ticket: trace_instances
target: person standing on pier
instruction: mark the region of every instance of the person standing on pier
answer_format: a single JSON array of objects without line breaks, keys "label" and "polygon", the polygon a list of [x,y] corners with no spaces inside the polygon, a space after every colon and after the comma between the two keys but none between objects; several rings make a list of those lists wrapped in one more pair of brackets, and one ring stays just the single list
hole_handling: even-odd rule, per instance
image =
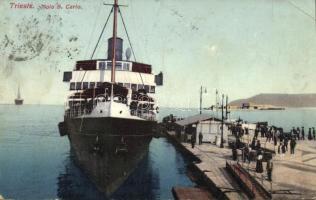
[{"label": "person standing on pier", "polygon": [[196,141],[196,133],[192,133],[191,140],[191,144],[192,148],[194,148]]},{"label": "person standing on pier", "polygon": [[297,129],[297,137],[299,141],[301,138],[300,134],[300,130],[298,126]]},{"label": "person standing on pier", "polygon": [[305,136],[304,127],[302,127],[301,136],[302,134],[302,140],[305,140]]},{"label": "person standing on pier", "polygon": [[251,144],[251,148],[254,149],[255,149],[256,145],[256,140],[255,136],[252,140]]},{"label": "person standing on pier", "polygon": [[272,133],[272,128],[271,127],[267,130],[266,135],[266,142],[270,142],[271,141]]},{"label": "person standing on pier", "polygon": [[297,137],[297,132],[295,128],[296,127],[293,127],[292,132],[291,138],[292,137],[294,137],[295,140]]},{"label": "person standing on pier", "polygon": [[314,141],[316,139],[315,128],[313,126],[312,130],[313,128],[312,132]]},{"label": "person standing on pier", "polygon": [[266,167],[268,180],[269,181],[271,182],[272,180],[272,174],[273,168],[273,164],[272,160],[268,160],[267,163]]},{"label": "person standing on pier", "polygon": [[249,164],[250,161],[249,154],[250,153],[248,144],[247,143],[243,149],[243,162],[246,162],[247,159]]},{"label": "person standing on pier", "polygon": [[291,138],[290,145],[290,151],[291,155],[294,155],[295,151],[296,142],[294,138]]},{"label": "person standing on pier", "polygon": [[289,140],[287,136],[286,136],[284,140],[284,143],[286,151],[288,151],[288,140]]},{"label": "person standing on pier", "polygon": [[282,151],[281,156],[282,160],[284,158],[286,151],[285,145],[283,141],[281,144],[281,151]]},{"label": "person standing on pier", "polygon": [[262,173],[263,171],[262,159],[263,159],[262,153],[260,150],[258,153],[256,165],[256,172],[258,173]]},{"label": "person standing on pier", "polygon": [[311,128],[309,128],[308,135],[308,140],[312,140],[312,132]]},{"label": "person standing on pier", "polygon": [[202,132],[199,132],[199,145],[201,145],[202,144],[203,136]]},{"label": "person standing on pier", "polygon": [[260,140],[257,140],[256,146],[256,150],[259,151],[261,150],[261,145]]},{"label": "person standing on pier", "polygon": [[273,136],[274,146],[277,146],[277,135],[275,131],[274,132]]}]

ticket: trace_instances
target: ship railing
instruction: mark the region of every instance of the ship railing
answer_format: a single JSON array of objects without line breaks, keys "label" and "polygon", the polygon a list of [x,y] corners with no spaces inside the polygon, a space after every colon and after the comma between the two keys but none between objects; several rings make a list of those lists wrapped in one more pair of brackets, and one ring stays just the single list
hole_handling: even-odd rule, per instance
[{"label": "ship railing", "polygon": [[88,107],[87,105],[83,106],[72,106],[67,110],[65,112],[65,117],[70,118],[72,118],[80,116],[91,113],[93,109]]},{"label": "ship railing", "polygon": [[139,117],[146,120],[154,121],[156,119],[156,115],[152,110],[140,109],[136,109],[138,110],[133,110],[131,111],[131,115]]}]

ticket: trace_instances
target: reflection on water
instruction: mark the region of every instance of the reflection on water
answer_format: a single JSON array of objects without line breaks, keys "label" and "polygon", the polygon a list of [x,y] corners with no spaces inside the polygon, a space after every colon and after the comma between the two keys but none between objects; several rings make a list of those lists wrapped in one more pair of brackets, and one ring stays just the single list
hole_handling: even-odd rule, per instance
[{"label": "reflection on water", "polygon": [[[119,189],[109,198],[114,199],[172,199],[171,188],[176,185],[188,186],[192,186],[196,185],[186,176],[186,167],[190,161],[188,158],[184,157],[164,138],[158,139],[154,138],[150,145],[148,154],[143,159],[135,170]],[[65,167],[60,173],[58,177],[58,191],[57,196],[62,199],[88,199],[106,199],[103,193],[99,192],[94,185],[77,165],[75,165],[71,153],[64,162]]]},{"label": "reflection on water", "polygon": [[57,182],[58,186],[57,191],[57,196],[62,199],[89,199],[94,200],[101,199],[105,199],[105,196],[100,192],[99,192],[93,184],[82,171],[74,164],[72,156],[74,155],[70,154],[66,158],[64,162],[64,170],[61,170],[61,171],[57,178]]}]

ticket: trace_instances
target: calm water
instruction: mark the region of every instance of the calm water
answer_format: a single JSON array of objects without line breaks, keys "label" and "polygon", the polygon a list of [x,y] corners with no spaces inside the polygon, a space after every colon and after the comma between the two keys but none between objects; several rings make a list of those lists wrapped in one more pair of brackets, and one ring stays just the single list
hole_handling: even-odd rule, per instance
[{"label": "calm water", "polygon": [[[23,199],[106,199],[88,179],[84,173],[73,163],[70,153],[69,143],[67,137],[60,137],[58,132],[57,123],[62,120],[63,112],[63,106],[43,106],[25,105],[21,106],[7,105],[0,105],[0,194],[6,198]],[[172,199],[171,187],[176,185],[189,186],[195,185],[186,175],[186,167],[190,160],[181,154],[164,138],[156,139],[155,137],[151,142],[148,154],[135,171],[129,178],[113,196],[114,199]]]},{"label": "calm water", "polygon": [[[5,198],[26,199],[106,199],[87,178],[85,174],[73,163],[71,158],[68,139],[65,137],[60,137],[57,128],[57,123],[62,120],[63,112],[63,106],[45,106],[25,105],[21,106],[7,105],[0,105],[0,192]],[[195,185],[186,175],[186,167],[190,160],[181,154],[164,138],[157,139],[153,138],[148,154],[136,170],[114,195],[113,198],[118,199],[172,199],[171,187],[176,185],[189,186]],[[260,121],[267,121],[271,124],[284,127],[286,131],[293,126],[303,126],[307,127],[316,126],[316,109],[289,109],[282,111],[244,111],[232,112],[231,117],[236,119],[240,117],[251,122]],[[179,109],[161,108],[160,117],[173,113],[178,116],[188,116],[199,112],[195,109],[185,110]]]}]

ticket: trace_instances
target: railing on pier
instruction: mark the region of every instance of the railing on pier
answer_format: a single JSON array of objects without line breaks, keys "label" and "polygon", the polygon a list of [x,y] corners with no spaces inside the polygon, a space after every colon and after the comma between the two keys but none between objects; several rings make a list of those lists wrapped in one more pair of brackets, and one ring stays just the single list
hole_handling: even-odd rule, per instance
[{"label": "railing on pier", "polygon": [[226,168],[240,184],[245,190],[249,196],[250,198],[261,199],[272,199],[272,195],[255,180],[238,162],[236,163],[234,163],[226,161]]}]

